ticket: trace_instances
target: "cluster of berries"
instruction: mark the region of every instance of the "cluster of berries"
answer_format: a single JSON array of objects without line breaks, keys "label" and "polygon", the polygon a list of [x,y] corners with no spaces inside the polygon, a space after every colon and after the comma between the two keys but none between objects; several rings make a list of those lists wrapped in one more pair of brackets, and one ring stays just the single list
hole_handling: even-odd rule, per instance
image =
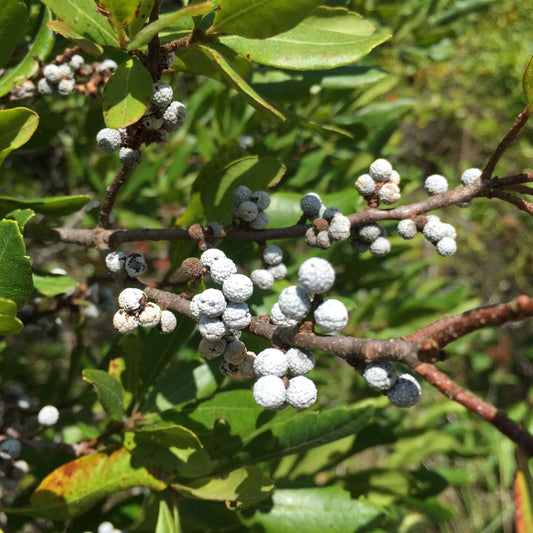
[{"label": "cluster of berries", "polygon": [[[294,348],[289,349],[286,353],[276,348],[267,348],[258,354],[253,364],[254,373],[258,378],[253,387],[253,396],[256,403],[263,408],[279,411],[289,405],[297,409],[304,409],[312,406],[317,398],[317,388],[313,381],[303,375],[311,371],[315,365],[315,359],[312,353],[306,349]],[[294,375],[290,380],[287,376],[288,372]]]},{"label": "cluster of berries", "polygon": [[163,310],[156,304],[151,302],[147,302],[147,297],[143,290],[135,288],[126,288],[119,294],[118,299],[119,309],[115,314],[113,318],[113,325],[119,332],[124,334],[131,333],[136,330],[139,326],[147,328],[159,327],[161,333],[170,333],[176,328],[177,320],[175,316],[171,311]]},{"label": "cluster of berries", "polygon": [[368,174],[364,174],[358,177],[355,182],[355,188],[358,192],[372,207],[376,207],[380,202],[387,205],[392,205],[400,200],[401,194],[399,186],[400,182],[400,175],[392,166],[388,160],[379,158],[370,165]]},{"label": "cluster of berries", "polygon": [[361,254],[368,251],[375,257],[385,257],[390,252],[391,248],[390,242],[386,238],[386,230],[377,223],[373,222],[371,223],[361,224],[355,227],[354,228],[354,237],[351,241],[352,248],[356,253]]},{"label": "cluster of berries", "polygon": [[[325,259],[313,257],[303,262],[298,269],[298,280],[301,285],[292,285],[281,291],[277,301],[272,308],[270,316],[273,324],[285,327],[292,327],[307,317],[314,307],[310,295],[321,295],[331,288],[335,280],[335,273],[331,264]],[[336,299],[328,299],[318,304],[313,313],[314,323],[324,331],[328,333],[333,333],[341,330],[348,324],[348,312],[344,304]]]},{"label": "cluster of berries", "polygon": [[350,238],[351,223],[348,217],[344,216],[338,208],[334,207],[326,208],[318,194],[314,193],[307,193],[300,200],[300,206],[305,217],[312,221],[313,225],[306,231],[305,238],[307,243],[311,246],[326,249],[330,247],[334,241],[344,241]]},{"label": "cluster of berries", "polygon": [[272,288],[275,281],[285,279],[287,272],[287,268],[283,261],[283,252],[281,248],[276,245],[268,245],[263,249],[262,258],[265,268],[256,269],[251,272],[251,278],[254,284],[261,289],[266,290]]},{"label": "cluster of berries", "polygon": [[131,278],[134,278],[145,273],[147,269],[147,265],[143,255],[139,253],[131,253],[127,255],[120,251],[116,252],[110,252],[105,259],[106,266],[113,275],[119,277],[124,274]]},{"label": "cluster of berries", "polygon": [[242,185],[233,190],[232,195],[232,200],[233,206],[232,208],[233,218],[241,220],[249,225],[251,229],[258,230],[265,229],[269,221],[268,215],[265,211],[271,203],[270,195],[265,191],[260,191],[252,192],[246,185]]},{"label": "cluster of berries", "polygon": [[137,166],[142,160],[142,152],[130,145],[130,134],[135,131],[137,135],[140,129],[144,143],[158,142],[163,143],[168,140],[170,132],[184,125],[186,118],[186,108],[181,102],[173,100],[173,91],[171,86],[163,82],[156,82],[153,87],[153,94],[151,103],[141,120],[135,124],[126,128],[115,129],[111,128],[105,128],[99,131],[96,137],[97,146],[103,151],[108,152],[119,150],[119,158],[122,164],[127,167]]},{"label": "cluster of berries", "polygon": [[385,393],[390,402],[397,407],[406,408],[413,406],[420,400],[422,393],[421,388],[417,380],[411,375],[406,373],[402,374],[397,374],[393,364],[387,361],[370,363],[364,368],[363,376],[368,386],[373,390]]},{"label": "cluster of berries", "polygon": [[[76,75],[88,76],[95,72],[106,77],[117,69],[117,63],[112,60],[104,60],[103,62],[95,63],[86,68],[84,66],[84,58],[76,53],[68,61],[59,64],[53,63],[45,65],[42,71],[42,77],[37,82],[37,91],[42,95],[51,95],[57,92],[60,96],[67,96],[71,94],[76,84]],[[32,83],[29,79],[26,83]]]},{"label": "cluster of berries", "polygon": [[246,301],[253,295],[253,282],[247,275],[237,273],[237,265],[220,250],[215,248],[211,248],[202,253],[200,260],[202,267],[208,272],[215,283],[221,285],[221,289],[209,288],[193,297],[190,308],[193,316],[198,322],[198,329],[203,338],[198,349],[205,358],[212,359],[224,355],[220,370],[227,375],[236,374],[239,370],[245,375],[251,375],[251,366],[255,357],[253,353],[246,351],[246,346],[239,340],[240,332],[250,324],[252,317]]},{"label": "cluster of berries", "polygon": [[[457,234],[453,225],[447,223],[443,223],[438,216],[432,215],[427,215],[425,224],[422,227],[422,233],[427,240],[434,245],[438,254],[444,257],[452,256],[457,251],[456,238]],[[398,227],[398,234],[404,239],[411,239],[416,236],[418,229],[416,222],[411,219],[404,219],[399,222]]]}]

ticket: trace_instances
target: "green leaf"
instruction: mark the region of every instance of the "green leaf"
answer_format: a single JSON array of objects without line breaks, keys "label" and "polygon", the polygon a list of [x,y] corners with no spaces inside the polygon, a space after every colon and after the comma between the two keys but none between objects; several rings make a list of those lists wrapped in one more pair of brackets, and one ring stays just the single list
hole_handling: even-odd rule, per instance
[{"label": "green leaf", "polygon": [[175,484],[171,486],[186,497],[217,501],[225,501],[227,506],[229,502],[233,502],[238,509],[254,505],[268,497],[274,490],[274,483],[258,466],[250,465],[216,476],[196,479],[187,484]]},{"label": "green leaf", "polygon": [[90,197],[86,195],[74,195],[72,196],[61,196],[49,198],[31,199],[14,198],[7,196],[0,196],[0,213],[7,213],[17,208],[24,209],[26,208],[45,215],[58,216],[71,214],[77,211],[90,201]]},{"label": "green leaf", "polygon": [[126,27],[126,31],[130,38],[136,36],[140,30],[141,30],[148,19],[153,9],[156,0],[139,0],[138,3],[139,6],[136,13],[135,19]]},{"label": "green leaf", "polygon": [[0,165],[8,154],[8,153],[18,148],[27,142],[36,130],[39,121],[39,117],[37,113],[29,109],[21,107],[4,110],[0,110]]},{"label": "green leaf", "polygon": [[79,45],[83,51],[95,57],[97,57],[102,54],[104,48],[73,30],[68,25],[61,21],[54,20],[47,23],[48,28]]},{"label": "green leaf", "polygon": [[260,96],[240,75],[237,71],[217,48],[201,44],[196,45],[207,57],[211,59],[219,70],[226,83],[231,87],[238,91],[241,95],[250,105],[270,118],[285,121],[284,115]]},{"label": "green leaf", "polygon": [[149,72],[135,56],[122,63],[112,75],[105,86],[102,98],[103,113],[106,125],[111,128],[125,127],[136,122],[142,117],[150,102],[153,95],[153,83]]},{"label": "green leaf", "polygon": [[44,61],[52,49],[54,42],[54,35],[46,25],[51,19],[50,11],[46,8],[42,9],[42,19],[36,36],[28,52],[25,56],[14,68],[10,70],[0,78],[0,97],[9,93],[12,87],[20,84],[38,71],[40,67],[39,60]]},{"label": "green leaf", "polygon": [[123,444],[132,452],[132,464],[138,464],[152,471],[157,472],[159,477],[169,482],[178,476],[190,478],[204,476],[210,472],[211,468],[210,457],[194,433],[185,427],[176,424],[163,423],[156,425],[146,426],[135,432],[127,433]]},{"label": "green leaf", "polygon": [[522,82],[524,95],[529,112],[533,111],[533,56],[529,62],[524,73]]},{"label": "green leaf", "polygon": [[327,531],[333,533],[341,533],[359,531],[377,531],[385,517],[385,513],[378,507],[363,500],[352,500],[349,493],[336,487],[325,487],[323,488],[284,489],[276,490],[271,499],[258,504],[253,513],[241,514],[241,520],[246,526],[255,530],[268,531],[298,531],[298,533],[315,533],[319,531]]},{"label": "green leaf", "polygon": [[216,14],[213,24],[213,30],[219,33],[233,34],[252,39],[263,39],[289,30],[299,23],[314,9],[320,4],[322,0],[292,0],[288,2],[284,0],[219,0]]},{"label": "green leaf", "polygon": [[174,368],[161,374],[159,378],[155,383],[150,395],[145,405],[146,409],[150,410],[152,405],[157,407],[160,411],[169,409],[192,400],[204,398],[215,393],[218,386],[217,378],[210,366],[206,363],[201,363],[197,361],[192,361],[185,363],[181,362]]},{"label": "green leaf", "polygon": [[135,20],[136,11],[139,9],[139,0],[98,0],[98,4],[101,12],[104,11],[103,14],[109,18],[112,17],[116,19],[120,25],[128,25]]},{"label": "green leaf", "polygon": [[236,454],[242,464],[251,463],[275,459],[291,454],[299,453],[354,434],[369,421],[373,413],[373,407],[338,408],[317,412],[297,413],[291,420],[282,420],[278,423],[273,424],[268,433],[256,436],[246,445],[241,453]]},{"label": "green leaf", "polygon": [[202,170],[195,185],[195,189],[199,190],[204,211],[208,220],[217,221],[224,225],[231,223],[232,207],[231,195],[233,190],[240,185],[246,185],[255,191],[262,190],[275,185],[280,181],[285,172],[285,166],[273,158],[260,158],[256,156],[249,156],[232,162],[220,169],[213,168],[214,165],[206,165]]},{"label": "green leaf", "polygon": [[159,504],[158,517],[156,526],[155,533],[179,533],[180,529],[179,518],[177,514],[177,508],[178,507],[174,506],[174,515],[170,510],[165,500],[161,500]]},{"label": "green leaf", "polygon": [[106,17],[98,12],[98,6],[96,2],[89,2],[85,0],[42,0],[58,18],[74,31],[94,42],[100,45],[117,46],[119,44],[116,33]]},{"label": "green leaf", "polygon": [[16,221],[12,220],[2,220],[0,223],[0,297],[14,301],[18,309],[22,307],[31,294],[33,287],[29,257],[25,255],[26,250],[20,229]]},{"label": "green leaf", "polygon": [[220,42],[255,62],[284,69],[311,70],[329,69],[344,65],[352,64],[369,53],[372,49],[389,38],[390,34],[382,33],[374,34],[373,26],[357,14],[342,8],[333,8],[319,7],[313,14],[291,30],[264,40],[247,39],[239,36],[220,36]]},{"label": "green leaf", "polygon": [[[222,83],[227,86],[231,86],[227,81],[220,68],[216,62],[202,50],[193,44],[192,46],[181,48],[176,51],[176,60],[174,66],[175,69],[191,75],[203,75],[214,79]],[[236,70],[240,76],[244,78],[250,74],[251,63],[235,52],[229,49],[225,49],[225,54],[227,59]]]},{"label": "green leaf", "polygon": [[23,232],[26,224],[29,220],[35,216],[35,212],[30,209],[17,209],[5,215],[5,218],[11,219],[16,221],[19,227],[21,232]]},{"label": "green leaf", "polygon": [[92,385],[95,390],[99,400],[108,416],[114,420],[121,421],[124,415],[123,396],[124,392],[120,383],[106,372],[101,370],[93,369],[85,369],[83,372],[83,379]]},{"label": "green leaf", "polygon": [[20,333],[23,327],[23,323],[16,317],[17,307],[14,301],[0,297],[0,336]]},{"label": "green leaf", "polygon": [[61,274],[55,274],[48,272],[33,270],[33,280],[35,289],[43,296],[50,297],[66,293],[68,291],[78,286],[78,282],[70,276]]},{"label": "green leaf", "polygon": [[18,40],[24,33],[26,25],[27,9],[23,0],[0,0],[0,67],[2,67],[7,63],[15,49]]},{"label": "green leaf", "polygon": [[80,515],[88,510],[99,500],[109,494],[135,487],[146,487],[158,491],[164,490],[167,485],[152,474],[140,464],[133,464],[132,455],[123,447],[108,455],[104,453],[89,454],[61,466],[53,471],[41,482],[32,495],[29,506],[17,509],[9,509],[3,508],[4,512],[46,518],[52,520],[65,520]]},{"label": "green leaf", "polygon": [[202,15],[212,10],[214,6],[214,2],[203,2],[196,4],[192,4],[177,11],[171,14],[162,15],[159,19],[145,26],[127,46],[127,50],[133,50],[147,45],[154,36],[158,33],[173,27],[173,24],[182,19],[188,17],[192,17]]},{"label": "green leaf", "polygon": [[373,412],[373,407],[368,405],[334,409],[320,413],[316,412],[304,413],[289,408],[277,413],[268,412],[256,405],[249,390],[236,390],[218,393],[215,397],[182,407],[179,413],[172,411],[163,412],[160,416],[165,420],[192,427],[213,458],[220,458],[232,465],[245,465],[278,458],[291,454],[301,452],[353,434],[368,422]]}]

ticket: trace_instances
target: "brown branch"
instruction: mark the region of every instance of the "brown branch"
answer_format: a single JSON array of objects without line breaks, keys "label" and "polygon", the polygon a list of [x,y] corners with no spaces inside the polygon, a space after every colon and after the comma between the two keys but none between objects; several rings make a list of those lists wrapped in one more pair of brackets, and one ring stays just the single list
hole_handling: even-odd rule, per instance
[{"label": "brown branch", "polygon": [[419,342],[425,339],[431,339],[437,344],[439,349],[443,349],[448,344],[474,331],[488,327],[498,327],[508,322],[525,319],[533,316],[533,299],[524,294],[506,303],[471,310],[452,316],[446,316],[418,330],[405,338],[408,342]]},{"label": "brown branch", "polygon": [[447,376],[437,369],[434,365],[427,363],[421,363],[411,368],[418,374],[449,398],[464,406],[472,412],[477,414],[518,445],[521,450],[529,457],[533,457],[533,436],[520,425],[509,418],[504,412],[497,409],[493,406],[477,397],[459,386]]},{"label": "brown branch", "polygon": [[102,228],[106,229],[109,225],[109,218],[120,188],[124,185],[127,173],[127,167],[121,164],[111,184],[107,187],[101,206],[98,221],[97,228]]},{"label": "brown branch", "polygon": [[517,116],[514,124],[493,153],[482,172],[481,179],[484,180],[490,180],[497,164],[500,159],[509,146],[518,135],[520,131],[526,123],[531,114],[527,107]]},{"label": "brown branch", "polygon": [[78,457],[94,453],[96,451],[90,446],[88,442],[83,442],[75,444],[68,444],[61,442],[56,442],[36,440],[27,438],[21,438],[20,441],[23,446],[25,446],[44,451],[61,452]]},{"label": "brown branch", "polygon": [[505,201],[513,205],[519,209],[526,212],[531,215],[533,215],[533,203],[518,197],[510,193],[497,189],[493,189],[490,194],[489,198],[495,197]]}]

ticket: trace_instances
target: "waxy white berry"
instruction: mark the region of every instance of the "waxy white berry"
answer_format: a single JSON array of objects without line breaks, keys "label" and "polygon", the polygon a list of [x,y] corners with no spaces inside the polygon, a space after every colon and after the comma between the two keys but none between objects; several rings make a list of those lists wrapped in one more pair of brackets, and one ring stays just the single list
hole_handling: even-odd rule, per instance
[{"label": "waxy white berry", "polygon": [[205,338],[209,340],[221,339],[227,333],[227,329],[223,322],[221,318],[211,318],[201,315],[199,319],[198,329],[201,335]]},{"label": "waxy white berry", "polygon": [[266,265],[276,265],[282,262],[283,258],[283,251],[279,246],[275,245],[269,245],[264,248],[262,255],[263,259]]},{"label": "waxy white berry", "polygon": [[407,408],[413,406],[420,400],[422,393],[421,387],[415,377],[409,374],[400,374],[393,386],[386,394],[390,402],[397,407]]},{"label": "waxy white berry", "polygon": [[321,294],[327,291],[332,287],[335,280],[335,272],[332,266],[327,260],[317,257],[313,257],[303,262],[298,269],[298,281],[309,293],[316,294]]},{"label": "waxy white berry", "polygon": [[43,426],[47,427],[52,426],[56,424],[59,418],[59,410],[55,406],[51,405],[47,405],[41,408],[37,416],[38,423]]},{"label": "waxy white berry", "polygon": [[393,364],[387,361],[381,362],[373,362],[368,364],[365,368],[363,373],[363,377],[370,388],[374,390],[383,392],[389,390],[395,383],[397,379],[397,374]]},{"label": "waxy white berry", "polygon": [[254,369],[257,376],[275,375],[281,377],[287,373],[288,367],[288,362],[284,352],[274,348],[268,348],[258,353],[255,359]]},{"label": "waxy white berry", "polygon": [[351,232],[351,223],[349,218],[345,216],[340,213],[336,213],[331,220],[329,229],[328,234],[331,240],[336,241],[344,241],[350,238]]},{"label": "waxy white berry", "polygon": [[271,322],[275,325],[286,327],[290,327],[295,326],[298,322],[298,320],[290,318],[283,314],[277,301],[273,306],[270,313],[270,318]]},{"label": "waxy white berry", "polygon": [[301,375],[306,374],[315,368],[315,359],[313,355],[309,350],[301,348],[291,348],[285,354],[288,364],[288,370],[294,375]]},{"label": "waxy white berry", "polygon": [[334,299],[328,299],[318,306],[314,313],[315,322],[320,328],[329,333],[340,331],[348,324],[348,312],[345,306],[341,301]]},{"label": "waxy white berry", "polygon": [[72,69],[76,71],[80,69],[84,64],[84,59],[81,55],[76,54],[72,56],[70,60],[69,65]]},{"label": "waxy white berry", "polygon": [[59,82],[62,77],[60,71],[59,66],[54,64],[47,64],[43,69],[43,75],[46,80],[50,83],[55,85]]},{"label": "waxy white berry", "polygon": [[403,239],[409,240],[415,237],[417,233],[417,227],[415,222],[411,219],[404,219],[399,222],[397,227],[399,236]]},{"label": "waxy white berry", "polygon": [[118,301],[119,307],[127,311],[137,311],[143,308],[145,304],[147,299],[146,294],[142,290],[135,288],[127,288],[122,290],[118,297]]},{"label": "waxy white berry", "polygon": [[166,128],[175,129],[179,128],[185,124],[186,118],[186,107],[181,102],[177,101],[172,101],[164,112],[162,116],[163,124]]},{"label": "waxy white berry", "polygon": [[460,180],[462,184],[462,185],[467,186],[471,185],[481,176],[482,172],[480,169],[476,168],[469,168],[464,171],[461,176]]},{"label": "waxy white berry", "polygon": [[369,245],[369,249],[371,254],[376,257],[384,257],[390,252],[391,248],[390,242],[384,237],[379,237]]},{"label": "waxy white berry", "polygon": [[296,409],[305,409],[311,407],[316,402],[317,396],[317,390],[316,386],[312,380],[304,376],[296,376],[289,380],[289,384],[286,393],[286,398],[289,405]]},{"label": "waxy white berry", "polygon": [[136,330],[139,325],[139,321],[136,315],[132,314],[127,311],[123,309],[119,309],[113,316],[113,325],[120,333],[125,334],[131,333]]},{"label": "waxy white berry", "polygon": [[242,330],[248,327],[251,322],[252,317],[247,304],[245,303],[240,303],[228,302],[226,309],[222,315],[222,319],[227,328],[233,330]]},{"label": "waxy white berry", "polygon": [[372,178],[377,182],[385,182],[389,181],[392,171],[392,166],[388,160],[381,158],[376,160],[370,165],[369,169],[369,173]]},{"label": "waxy white berry", "polygon": [[433,195],[437,194],[444,193],[448,190],[448,182],[446,178],[441,175],[435,174],[426,178],[424,183],[424,187],[426,191],[429,195]]},{"label": "waxy white berry", "polygon": [[234,262],[230,258],[224,257],[226,258],[221,258],[213,262],[210,267],[210,273],[212,278],[216,283],[221,284],[228,278],[232,275],[237,273],[237,268]]},{"label": "waxy white berry", "polygon": [[299,286],[290,286],[282,290],[279,296],[278,301],[280,309],[285,316],[298,320],[301,320],[305,318],[311,309],[311,301],[305,289]]},{"label": "waxy white berry", "polygon": [[162,310],[161,313],[160,324],[160,328],[161,332],[166,334],[174,331],[177,325],[177,320],[175,314],[168,310]]},{"label": "waxy white berry", "polygon": [[457,249],[457,245],[455,240],[449,237],[444,237],[436,243],[436,250],[438,254],[444,257],[448,257],[456,253]]},{"label": "waxy white berry", "polygon": [[117,150],[121,147],[122,143],[122,139],[119,131],[115,129],[109,128],[104,128],[97,133],[96,140],[98,146],[102,151],[109,152],[113,152]]},{"label": "waxy white berry", "polygon": [[358,238],[361,242],[370,243],[374,241],[379,237],[384,235],[384,231],[382,227],[378,224],[373,222],[359,225],[355,228]]},{"label": "waxy white berry", "polygon": [[218,289],[210,288],[197,295],[196,301],[197,301],[199,310],[202,315],[212,318],[220,316],[225,311],[227,304],[226,300],[222,291]]},{"label": "waxy white berry", "polygon": [[256,403],[265,409],[276,410],[282,409],[286,403],[286,390],[284,382],[281,378],[273,375],[261,376],[254,384],[253,389],[253,396]]},{"label": "waxy white berry", "polygon": [[150,328],[158,326],[160,322],[161,318],[161,309],[156,303],[149,302],[145,306],[141,312],[138,317],[139,321],[139,325],[146,328]]},{"label": "waxy white berry", "polygon": [[397,202],[401,199],[401,192],[399,187],[395,183],[389,182],[383,185],[378,194],[378,197],[381,202],[387,205],[393,204]]},{"label": "waxy white berry", "polygon": [[256,269],[251,272],[251,276],[252,282],[260,288],[264,290],[269,289],[273,286],[274,282],[274,277],[272,273],[265,269]]},{"label": "waxy white berry", "polygon": [[275,280],[281,280],[285,278],[287,274],[287,268],[285,264],[283,263],[278,263],[280,264],[269,266],[267,268],[268,272],[270,272],[273,276]]},{"label": "waxy white berry", "polygon": [[120,251],[110,252],[110,253],[106,255],[105,261],[106,265],[110,272],[117,273],[123,271],[124,269],[126,258],[126,254]]},{"label": "waxy white berry", "polygon": [[249,299],[253,293],[253,282],[248,276],[241,274],[233,274],[224,281],[222,287],[222,291],[227,300],[236,303],[242,303]]},{"label": "waxy white berry", "polygon": [[202,253],[200,257],[200,261],[203,267],[211,267],[214,261],[227,257],[223,251],[216,248],[211,248]]},{"label": "waxy white berry", "polygon": [[429,220],[424,226],[422,232],[425,238],[429,241],[435,244],[446,236],[452,239],[456,239],[456,232],[454,227],[450,224],[444,223],[439,220]]},{"label": "waxy white berry", "polygon": [[355,182],[354,186],[357,191],[360,195],[364,197],[372,195],[375,191],[376,187],[376,183],[374,179],[368,174],[364,174],[359,176]]},{"label": "waxy white berry", "polygon": [[157,107],[161,108],[165,108],[169,106],[173,99],[173,92],[172,88],[169,84],[162,82],[158,82],[153,85],[153,91],[152,104]]}]

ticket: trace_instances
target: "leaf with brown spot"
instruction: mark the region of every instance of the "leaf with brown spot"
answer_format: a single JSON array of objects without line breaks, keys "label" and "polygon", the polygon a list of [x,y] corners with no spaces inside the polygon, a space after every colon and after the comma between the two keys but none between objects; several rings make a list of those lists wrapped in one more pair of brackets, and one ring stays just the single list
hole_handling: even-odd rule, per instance
[{"label": "leaf with brown spot", "polygon": [[92,507],[97,501],[106,496],[117,491],[135,487],[147,487],[157,491],[165,490],[167,484],[153,476],[147,469],[140,465],[133,467],[130,453],[123,447],[110,454],[98,453],[84,456],[59,467],[52,472],[41,482],[32,495],[29,506],[17,509],[3,509],[7,513],[18,514],[55,520],[65,520],[80,515]]}]

